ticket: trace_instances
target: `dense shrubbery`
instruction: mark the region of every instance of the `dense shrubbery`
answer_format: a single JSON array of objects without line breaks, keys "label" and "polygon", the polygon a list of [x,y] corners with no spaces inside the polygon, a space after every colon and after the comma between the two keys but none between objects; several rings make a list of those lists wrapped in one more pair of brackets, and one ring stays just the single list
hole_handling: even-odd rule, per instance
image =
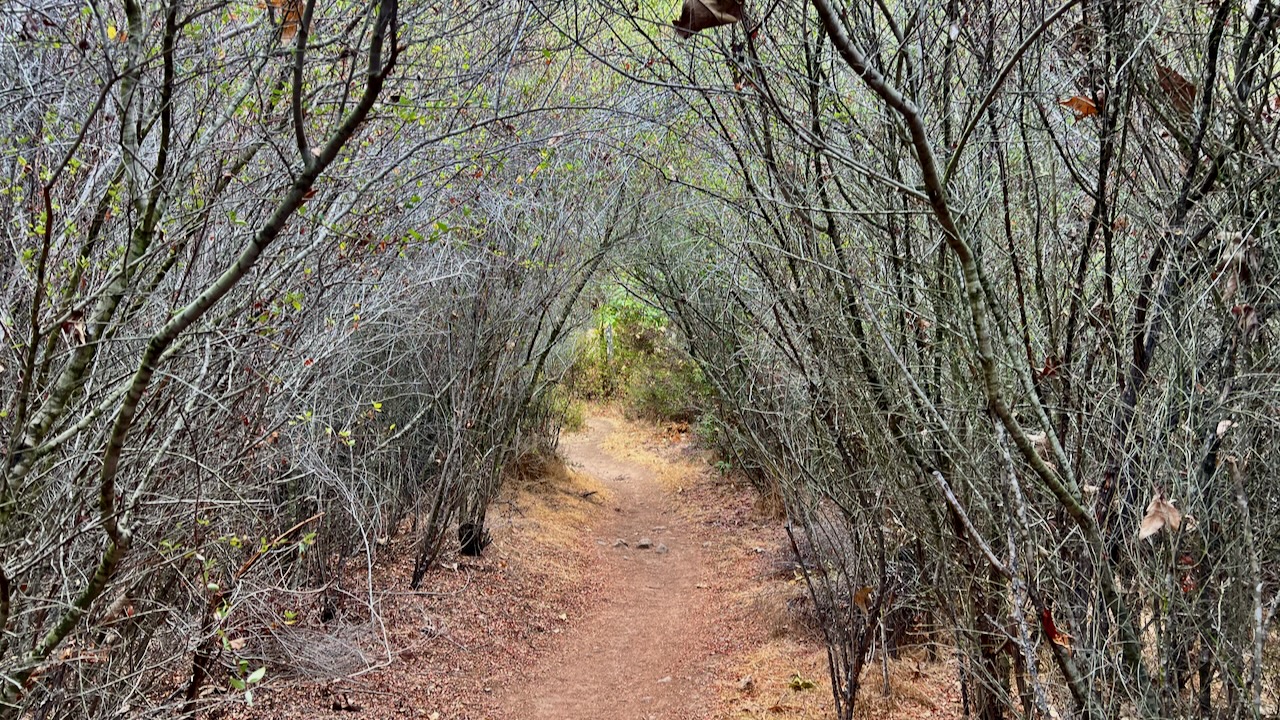
[{"label": "dense shrubbery", "polygon": [[200,5],[164,0],[87,5],[48,0],[1,15],[0,213],[7,250],[0,259],[4,462],[0,483],[0,717],[168,717],[193,715],[228,697],[209,689],[231,686],[246,698],[268,670],[253,643],[281,624],[314,623],[345,601],[375,648],[382,643],[373,596],[344,586],[344,579],[370,572],[389,535],[408,530],[418,546],[416,585],[429,563],[473,525],[482,538],[485,509],[511,464],[553,448],[567,406],[555,394],[578,297],[610,249],[641,223],[637,197],[619,178],[642,185],[645,174],[600,147],[644,128],[613,129],[597,107],[565,116],[563,95],[605,94],[609,88],[543,45],[545,28],[513,5],[431,7],[381,0],[334,5],[221,1]]},{"label": "dense shrubbery", "polygon": [[576,396],[587,400],[620,402],[627,411],[638,418],[693,422],[705,408],[708,389],[699,369],[683,348],[683,343],[674,337],[666,316],[652,306],[615,288],[608,301],[599,302],[593,316],[595,324],[578,336],[572,365],[566,379],[567,385]]}]

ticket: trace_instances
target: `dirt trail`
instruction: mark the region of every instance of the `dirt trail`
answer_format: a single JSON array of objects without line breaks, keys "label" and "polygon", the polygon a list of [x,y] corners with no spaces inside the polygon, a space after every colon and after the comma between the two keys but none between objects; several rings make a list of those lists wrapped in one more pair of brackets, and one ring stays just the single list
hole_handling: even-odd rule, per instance
[{"label": "dirt trail", "polygon": [[[614,495],[614,509],[594,525],[596,565],[603,583],[600,603],[582,618],[572,618],[538,665],[499,695],[499,706],[506,717],[551,720],[633,720],[690,719],[705,716],[708,696],[714,695],[709,640],[716,632],[709,592],[700,588],[708,567],[706,551],[680,517],[668,492],[663,489],[650,468],[613,455],[603,446],[616,427],[607,417],[590,419],[589,431],[565,438],[562,447],[572,465],[598,478]],[[641,537],[651,539],[653,547],[643,550],[636,546]],[[628,545],[615,544],[620,538]]]}]

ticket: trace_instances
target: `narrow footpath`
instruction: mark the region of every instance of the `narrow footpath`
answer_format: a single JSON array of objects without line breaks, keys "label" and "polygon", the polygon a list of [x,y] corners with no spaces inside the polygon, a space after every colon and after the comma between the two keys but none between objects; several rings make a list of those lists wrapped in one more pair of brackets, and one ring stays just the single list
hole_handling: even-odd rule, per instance
[{"label": "narrow footpath", "polygon": [[604,584],[601,603],[557,638],[557,642],[530,672],[509,685],[498,698],[504,717],[534,720],[686,720],[705,716],[713,682],[713,655],[710,648],[717,631],[706,575],[709,564],[704,547],[698,542],[651,469],[610,452],[606,445],[616,426],[607,418],[593,417],[586,432],[566,437],[561,446],[572,467],[596,477],[612,492],[614,508],[593,526],[597,567]]}]

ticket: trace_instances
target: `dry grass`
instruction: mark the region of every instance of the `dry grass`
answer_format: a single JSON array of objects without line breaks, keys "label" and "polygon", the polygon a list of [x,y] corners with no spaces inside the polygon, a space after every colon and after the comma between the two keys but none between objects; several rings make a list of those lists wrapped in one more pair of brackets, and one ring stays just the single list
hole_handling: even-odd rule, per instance
[{"label": "dry grass", "polygon": [[666,426],[654,426],[616,418],[617,431],[602,445],[612,454],[650,468],[659,484],[669,492],[681,494],[702,480],[708,470],[706,462],[697,455],[690,456],[668,453],[659,454],[658,448],[664,445],[669,447],[687,445],[687,425],[684,432],[666,430]]},{"label": "dry grass", "polygon": [[482,558],[442,557],[438,566],[429,572],[420,591],[408,590],[416,539],[407,532],[391,538],[373,568],[372,586],[379,616],[370,619],[366,603],[371,583],[361,567],[345,576],[337,620],[325,625],[311,612],[279,637],[258,636],[249,645],[271,646],[267,683],[256,692],[255,708],[234,705],[219,717],[270,720],[366,717],[387,718],[429,718],[433,714],[453,720],[477,720],[494,715],[493,689],[529,666],[564,622],[560,618],[592,605],[599,583],[589,564],[590,525],[609,496],[593,478],[573,471],[556,457],[524,458],[513,471],[501,498],[491,506],[487,522],[495,540]]},{"label": "dry grass", "polygon": [[[505,539],[513,561],[520,564],[516,569],[529,569],[535,564],[543,569],[553,569],[558,563],[567,566],[560,569],[570,573],[573,562],[565,563],[558,551],[576,551],[580,546],[584,530],[598,510],[612,502],[612,494],[594,477],[572,470],[558,457],[525,461],[523,469],[506,484],[503,494],[490,510],[488,524],[495,538]],[[528,538],[536,538],[536,542],[528,542]],[[545,557],[549,550],[553,556]],[[549,559],[551,567],[545,567]]]}]

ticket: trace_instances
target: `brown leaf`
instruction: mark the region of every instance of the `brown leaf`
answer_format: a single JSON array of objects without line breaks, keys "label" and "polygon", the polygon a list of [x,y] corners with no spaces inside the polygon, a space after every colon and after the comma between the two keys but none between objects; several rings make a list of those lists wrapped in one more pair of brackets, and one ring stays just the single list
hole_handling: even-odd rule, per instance
[{"label": "brown leaf", "polygon": [[1224,436],[1228,430],[1236,424],[1233,421],[1228,419],[1224,419],[1217,424],[1216,431],[1216,435],[1220,438]]},{"label": "brown leaf", "polygon": [[853,601],[864,613],[869,612],[869,601],[874,590],[869,586],[863,586],[854,593]]},{"label": "brown leaf", "polygon": [[1072,110],[1077,120],[1083,119],[1096,114],[1097,109],[1093,101],[1081,96],[1073,96],[1065,100],[1059,102],[1059,104]]},{"label": "brown leaf", "polygon": [[1163,65],[1156,65],[1156,77],[1158,85],[1178,112],[1185,115],[1190,114],[1197,90],[1195,85],[1173,69]]},{"label": "brown leaf", "polygon": [[672,23],[679,37],[686,38],[701,30],[736,23],[742,19],[744,5],[736,0],[684,0],[680,17]]},{"label": "brown leaf", "polygon": [[1158,532],[1167,525],[1172,530],[1177,531],[1180,525],[1182,518],[1180,511],[1159,493],[1152,500],[1147,509],[1147,513],[1141,522],[1138,535],[1139,539],[1146,539]]},{"label": "brown leaf", "polygon": [[[291,42],[296,35],[300,18],[300,0],[284,0],[281,27],[281,39],[286,42]],[[279,7],[280,0],[275,0],[274,6]]]}]

